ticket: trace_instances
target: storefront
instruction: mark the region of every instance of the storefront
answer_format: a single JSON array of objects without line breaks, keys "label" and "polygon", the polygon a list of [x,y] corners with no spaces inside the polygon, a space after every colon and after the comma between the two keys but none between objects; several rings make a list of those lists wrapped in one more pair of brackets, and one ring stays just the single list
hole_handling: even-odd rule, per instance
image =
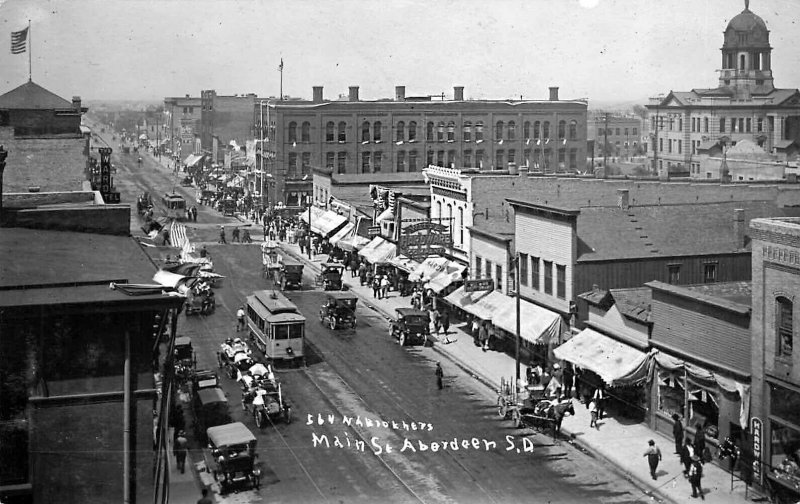
[{"label": "storefront", "polygon": [[800,391],[770,382],[769,387],[769,394],[770,412],[768,421],[769,439],[767,459],[769,466],[764,468],[764,472],[769,485],[775,494],[778,502],[800,502]]}]

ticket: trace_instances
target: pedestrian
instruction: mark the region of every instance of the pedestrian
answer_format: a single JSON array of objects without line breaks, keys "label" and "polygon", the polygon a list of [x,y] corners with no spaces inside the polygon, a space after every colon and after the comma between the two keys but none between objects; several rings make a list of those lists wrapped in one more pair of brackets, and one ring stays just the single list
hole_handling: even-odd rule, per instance
[{"label": "pedestrian", "polygon": [[201,491],[202,498],[197,501],[197,504],[214,504],[214,500],[210,497],[209,498],[209,493],[208,489],[204,488]]},{"label": "pedestrian", "polygon": [[602,419],[604,415],[604,410],[605,402],[606,398],[604,389],[604,385],[602,385],[596,389],[593,395],[593,399],[595,400],[597,408],[598,419]]},{"label": "pedestrian", "polygon": [[380,282],[381,296],[381,298],[386,298],[388,294],[389,286],[389,281],[387,276],[383,275]]},{"label": "pedestrian", "polygon": [[185,431],[180,431],[177,438],[175,439],[174,452],[176,459],[177,468],[182,474],[185,473],[185,464],[188,451],[188,440],[185,436]]},{"label": "pedestrian", "polygon": [[480,323],[478,317],[473,317],[471,324],[471,330],[473,337],[473,341],[475,346],[481,346],[481,342],[479,338],[480,328]]},{"label": "pedestrian", "polygon": [[439,333],[440,325],[440,313],[437,308],[434,308],[431,313],[431,317],[433,325],[434,330],[434,334],[438,334]]},{"label": "pedestrian", "polygon": [[220,226],[220,234],[218,243],[223,244],[227,244],[227,243],[224,226]]},{"label": "pedestrian", "polygon": [[355,253],[351,254],[349,264],[350,262],[351,278],[355,278],[359,273],[360,272],[358,260],[358,256]]},{"label": "pedestrian", "polygon": [[302,236],[298,241],[298,243],[301,255],[302,255],[306,252],[304,252],[305,248],[306,240],[305,236]]},{"label": "pedestrian", "polygon": [[478,339],[484,353],[487,349],[488,339],[488,329],[487,331],[488,322],[485,322],[480,325]]},{"label": "pedestrian", "polygon": [[706,443],[704,430],[701,423],[697,423],[695,427],[696,430],[693,444],[694,450],[694,454],[699,457],[702,463],[705,463],[705,458],[704,456],[706,447]]},{"label": "pedestrian", "polygon": [[371,283],[374,298],[379,299],[380,299],[380,276],[375,276],[372,281],[372,285]]},{"label": "pedestrian", "polygon": [[656,473],[657,467],[662,457],[660,449],[656,446],[654,440],[648,440],[648,447],[644,454],[645,457],[647,457],[651,476],[654,481],[658,478]]},{"label": "pedestrian", "polygon": [[599,429],[598,423],[597,422],[598,418],[597,405],[595,400],[591,400],[588,407],[590,414],[590,428],[593,427]]},{"label": "pedestrian", "polygon": [[675,446],[675,453],[680,456],[682,452],[682,447],[684,435],[684,431],[680,416],[676,413],[673,413],[672,417],[673,421],[673,435]]},{"label": "pedestrian", "polygon": [[444,335],[447,336],[450,327],[449,312],[448,310],[444,309],[441,314],[441,324],[444,331]]},{"label": "pedestrian", "polygon": [[232,232],[232,243],[235,242],[239,242],[240,244],[240,231],[238,226],[235,226]]},{"label": "pedestrian", "polygon": [[245,312],[244,305],[241,305],[238,309],[236,313],[237,318],[237,322],[236,331],[238,332],[245,329]]},{"label": "pedestrian", "polygon": [[440,362],[437,362],[435,374],[436,376],[437,386],[439,390],[443,390],[443,370],[441,366]]},{"label": "pedestrian", "polygon": [[681,461],[684,466],[684,472],[683,470],[684,477],[689,477],[692,460],[692,456],[694,455],[694,450],[691,439],[685,437],[683,445],[681,449]]},{"label": "pedestrian", "polygon": [[564,393],[567,398],[572,398],[572,391],[574,380],[574,371],[572,367],[571,363],[567,362],[564,367],[563,374],[563,383]]},{"label": "pedestrian", "polygon": [[367,269],[366,264],[362,262],[359,266],[358,269],[358,274],[361,287],[362,286],[366,285],[367,273]]},{"label": "pedestrian", "polygon": [[698,492],[700,497],[703,501],[705,499],[702,488],[701,483],[703,473],[703,469],[700,456],[696,453],[691,458],[691,464],[689,472],[689,481],[691,485],[692,491],[691,497],[698,498]]}]

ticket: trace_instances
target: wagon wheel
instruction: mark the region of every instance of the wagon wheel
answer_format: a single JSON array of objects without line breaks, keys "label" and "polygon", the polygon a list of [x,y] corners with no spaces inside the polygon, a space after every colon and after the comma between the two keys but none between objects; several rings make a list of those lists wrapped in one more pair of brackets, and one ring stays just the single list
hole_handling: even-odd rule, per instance
[{"label": "wagon wheel", "polygon": [[401,347],[406,345],[406,337],[405,333],[401,333],[398,340]]},{"label": "wagon wheel", "polygon": [[498,414],[501,418],[505,419],[508,413],[507,404],[505,398],[501,397],[499,397],[497,402],[498,408]]},{"label": "wagon wheel", "polygon": [[329,320],[329,326],[331,330],[335,330],[336,328],[336,318],[335,316],[331,316]]},{"label": "wagon wheel", "polygon": [[520,409],[514,409],[511,414],[512,421],[515,428],[519,429],[523,427],[521,418],[521,414],[519,410]]}]

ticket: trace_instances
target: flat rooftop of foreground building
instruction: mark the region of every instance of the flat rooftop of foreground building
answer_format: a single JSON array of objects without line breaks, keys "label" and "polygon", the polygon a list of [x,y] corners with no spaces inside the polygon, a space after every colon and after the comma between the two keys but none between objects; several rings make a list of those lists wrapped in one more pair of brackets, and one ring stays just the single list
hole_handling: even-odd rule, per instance
[{"label": "flat rooftop of foreground building", "polygon": [[766,218],[761,218],[750,220],[750,228],[757,230],[767,230],[779,233],[800,236],[800,217],[770,217]]},{"label": "flat rooftop of foreground building", "polygon": [[750,314],[752,303],[752,293],[751,282],[726,282],[710,284],[674,285],[658,281],[652,281],[644,284],[657,291],[666,292],[675,296],[708,305],[714,306],[745,315]]}]

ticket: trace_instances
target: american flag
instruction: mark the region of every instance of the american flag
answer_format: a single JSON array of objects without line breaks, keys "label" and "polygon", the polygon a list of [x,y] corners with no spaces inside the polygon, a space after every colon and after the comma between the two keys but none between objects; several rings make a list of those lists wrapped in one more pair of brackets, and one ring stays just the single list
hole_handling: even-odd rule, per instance
[{"label": "american flag", "polygon": [[186,227],[182,224],[174,220],[173,220],[170,226],[170,232],[169,234],[171,245],[178,248],[183,249],[189,242],[186,231]]},{"label": "american flag", "polygon": [[11,54],[20,54],[25,52],[27,43],[28,28],[26,27],[25,29],[11,33]]}]

